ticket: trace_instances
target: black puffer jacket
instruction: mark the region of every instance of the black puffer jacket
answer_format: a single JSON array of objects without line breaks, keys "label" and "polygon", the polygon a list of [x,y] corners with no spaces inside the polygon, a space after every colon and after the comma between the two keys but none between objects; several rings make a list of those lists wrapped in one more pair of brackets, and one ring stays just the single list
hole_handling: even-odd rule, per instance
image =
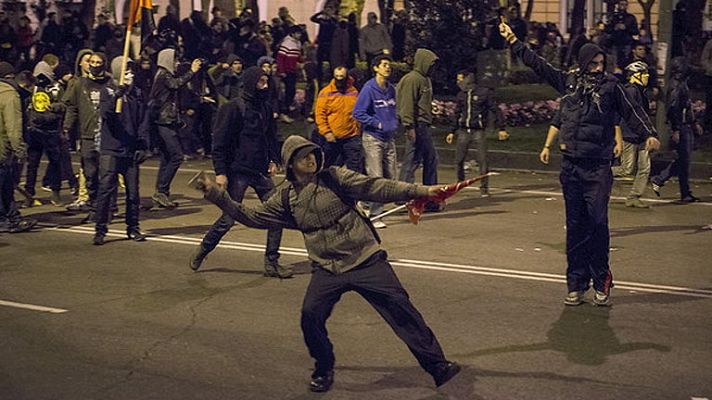
[{"label": "black puffer jacket", "polygon": [[520,41],[516,41],[513,45],[514,52],[521,57],[526,65],[530,67],[562,95],[560,106],[560,146],[563,154],[570,157],[608,160],[613,158],[614,136],[614,126],[620,119],[624,120],[633,133],[643,141],[651,136],[657,137],[657,133],[642,105],[629,97],[615,78],[604,73],[599,76],[583,73],[583,71],[597,54],[605,54],[601,48],[591,43],[584,45],[579,52],[579,68],[565,73],[549,64]]},{"label": "black puffer jacket", "polygon": [[279,152],[276,134],[276,123],[272,115],[272,108],[270,104],[268,90],[258,91],[256,85],[260,78],[267,75],[258,67],[250,67],[242,74],[244,87],[241,98],[233,99],[219,108],[214,128],[212,156],[216,175],[225,175],[236,172],[246,174],[266,174],[270,162],[279,163]]}]

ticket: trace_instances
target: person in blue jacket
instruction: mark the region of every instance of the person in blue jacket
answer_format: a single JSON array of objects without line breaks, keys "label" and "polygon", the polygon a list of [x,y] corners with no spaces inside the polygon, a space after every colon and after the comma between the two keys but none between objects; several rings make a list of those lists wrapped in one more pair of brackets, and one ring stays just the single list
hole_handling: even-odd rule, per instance
[{"label": "person in blue jacket", "polygon": [[[359,94],[352,113],[353,117],[363,125],[362,143],[364,150],[366,172],[368,176],[396,179],[396,148],[394,136],[399,124],[396,112],[396,88],[388,81],[391,74],[391,58],[386,55],[379,55],[373,59],[370,67],[376,76],[366,82]],[[383,212],[383,203],[370,203],[370,216],[376,216]],[[379,219],[373,222],[376,228],[385,228],[386,224]]]}]

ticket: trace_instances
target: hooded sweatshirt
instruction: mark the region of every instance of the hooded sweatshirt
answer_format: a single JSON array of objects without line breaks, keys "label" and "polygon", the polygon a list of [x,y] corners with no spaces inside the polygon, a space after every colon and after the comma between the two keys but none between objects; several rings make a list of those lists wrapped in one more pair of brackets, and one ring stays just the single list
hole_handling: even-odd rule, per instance
[{"label": "hooded sweatshirt", "polygon": [[347,76],[347,87],[345,93],[341,93],[337,88],[334,79],[325,87],[320,91],[316,102],[315,115],[315,120],[318,130],[321,135],[325,135],[332,132],[337,139],[343,139],[359,135],[359,123],[353,118],[352,114],[358,95],[358,91],[353,85],[354,79]]},{"label": "hooded sweatshirt", "polygon": [[178,98],[178,90],[185,85],[193,77],[194,73],[190,70],[178,78],[174,77],[175,71],[175,50],[170,48],[162,50],[158,53],[157,62],[158,69],[151,90],[149,98],[152,103],[150,114],[151,121],[160,125],[171,126],[177,125],[180,121],[177,102]]},{"label": "hooded sweatshirt", "polygon": [[[100,151],[102,155],[110,155],[118,157],[133,157],[136,150],[144,150],[148,148],[149,129],[150,127],[147,108],[143,93],[135,84],[130,85],[124,94],[118,92],[119,80],[121,73],[121,65],[123,57],[119,56],[112,59],[111,66],[113,79],[105,86],[101,93],[100,108],[102,125],[101,130]],[[122,94],[122,113],[116,113],[116,102],[121,94]]]},{"label": "hooded sweatshirt", "polygon": [[396,91],[394,86],[388,81],[385,88],[381,88],[376,81],[376,78],[372,78],[362,87],[353,110],[353,117],[362,125],[364,133],[368,134],[384,142],[390,141],[398,127],[398,120],[396,112]]},{"label": "hooded sweatshirt", "polygon": [[279,152],[278,148],[276,122],[272,116],[272,109],[269,97],[269,89],[257,90],[256,86],[260,78],[267,75],[258,67],[250,67],[243,74],[244,87],[241,98],[233,99],[219,108],[214,125],[212,155],[214,168],[217,175],[227,175],[231,173],[237,173],[250,175],[267,174],[269,162],[279,163]]},{"label": "hooded sweatshirt", "polygon": [[531,68],[561,94],[559,127],[560,131],[560,150],[565,157],[599,160],[607,162],[613,158],[614,136],[614,126],[622,119],[641,142],[657,134],[647,114],[641,104],[630,98],[616,78],[605,73],[593,74],[587,72],[588,65],[597,54],[606,54],[599,46],[589,43],[581,47],[578,60],[579,68],[566,72],[552,66],[521,42],[517,40],[512,46],[514,53],[521,57],[524,63]]},{"label": "hooded sweatshirt", "polygon": [[25,152],[25,145],[23,139],[22,118],[21,101],[15,84],[0,78],[0,164],[5,164],[13,155],[24,156]]},{"label": "hooded sweatshirt", "polygon": [[[77,122],[81,140],[96,140],[99,136],[100,132],[99,117],[99,104],[101,91],[110,78],[105,74],[104,76],[95,78],[88,77],[79,77],[74,83],[69,85],[64,95],[62,100],[66,107],[66,111],[63,126],[64,131],[70,131]],[[103,53],[96,52],[95,54],[103,57]],[[105,67],[108,63],[104,58]]]},{"label": "hooded sweatshirt", "polygon": [[[295,229],[302,232],[309,258],[327,271],[337,274],[346,272],[360,265],[381,248],[367,221],[352,205],[358,200],[384,202],[403,201],[428,195],[427,187],[380,178],[368,177],[341,167],[331,167],[325,170],[321,170],[323,156],[318,146],[300,136],[289,136],[282,147],[282,161],[287,167],[288,183],[277,187],[277,192],[264,203],[251,207],[233,201],[228,193],[214,188],[204,196],[213,202],[234,219],[247,226],[260,229],[281,228]],[[318,172],[306,183],[297,181],[291,170],[295,153],[303,154],[302,149],[312,149],[317,155]]]},{"label": "hooded sweatshirt", "polygon": [[406,74],[399,82],[396,89],[397,97],[397,113],[401,123],[407,128],[412,127],[418,123],[431,124],[432,120],[432,85],[429,75],[431,68],[438,59],[437,55],[431,51],[426,49],[417,49],[414,59],[414,65],[413,70]]},{"label": "hooded sweatshirt", "polygon": [[494,89],[480,85],[476,85],[474,74],[470,73],[465,76],[464,80],[458,83],[460,90],[456,97],[457,107],[454,117],[454,130],[459,129],[468,133],[474,130],[482,130],[486,128],[488,124],[489,114],[492,113],[495,117],[495,127],[500,130],[504,129],[504,121],[501,110],[498,107],[494,98]]}]

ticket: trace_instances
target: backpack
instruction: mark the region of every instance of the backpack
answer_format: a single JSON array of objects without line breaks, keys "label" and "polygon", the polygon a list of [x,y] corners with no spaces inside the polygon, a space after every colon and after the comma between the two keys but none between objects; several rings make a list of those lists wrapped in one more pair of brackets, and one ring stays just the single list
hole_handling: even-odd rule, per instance
[{"label": "backpack", "polygon": [[[317,176],[322,179],[322,180],[329,189],[336,194],[343,203],[347,205],[360,216],[370,229],[376,241],[380,244],[382,241],[376,229],[371,221],[353,199],[343,196],[337,188],[336,182],[331,174],[327,171],[322,171]],[[281,194],[282,196],[282,202],[283,206],[291,218],[291,223],[295,226],[297,226],[291,207],[289,196],[291,190],[291,186],[288,186],[286,190],[282,190]]]}]

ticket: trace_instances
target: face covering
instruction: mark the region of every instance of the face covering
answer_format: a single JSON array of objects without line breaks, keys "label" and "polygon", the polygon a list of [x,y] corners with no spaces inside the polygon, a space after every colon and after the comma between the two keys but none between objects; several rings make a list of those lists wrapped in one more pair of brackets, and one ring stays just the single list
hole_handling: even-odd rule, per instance
[{"label": "face covering", "polygon": [[126,71],[125,75],[124,76],[124,84],[127,86],[129,86],[133,84],[134,79],[134,75],[132,71]]},{"label": "face covering", "polygon": [[345,78],[343,79],[336,79],[335,81],[335,85],[338,91],[342,93],[343,93],[346,91],[347,87],[347,79]]},{"label": "face covering", "polygon": [[89,69],[90,74],[94,77],[102,77],[104,73],[104,69],[103,65],[101,66],[90,66]]}]

